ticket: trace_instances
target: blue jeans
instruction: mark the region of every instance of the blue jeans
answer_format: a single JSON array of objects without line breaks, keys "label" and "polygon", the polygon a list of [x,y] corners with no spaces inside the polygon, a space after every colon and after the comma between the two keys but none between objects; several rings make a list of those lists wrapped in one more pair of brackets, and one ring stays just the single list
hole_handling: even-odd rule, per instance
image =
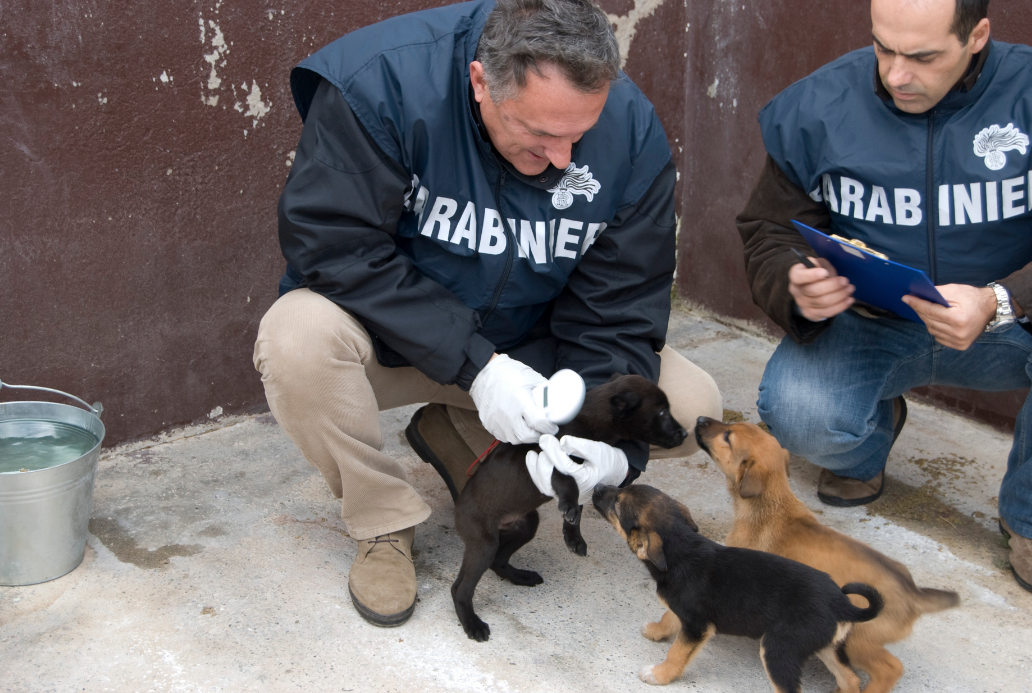
[{"label": "blue jeans", "polygon": [[[997,332],[982,334],[967,351],[957,351],[938,344],[922,324],[899,318],[869,319],[847,309],[811,345],[799,345],[785,336],[766,366],[759,392],[758,413],[784,448],[840,475],[868,481],[884,469],[893,440],[892,400],[914,387],[942,385],[985,391],[1004,391],[1029,387],[1032,382],[1032,335],[1016,324]],[[1032,538],[1032,405],[1028,397],[1018,416],[1013,443],[999,497],[999,514],[1019,534]]]}]

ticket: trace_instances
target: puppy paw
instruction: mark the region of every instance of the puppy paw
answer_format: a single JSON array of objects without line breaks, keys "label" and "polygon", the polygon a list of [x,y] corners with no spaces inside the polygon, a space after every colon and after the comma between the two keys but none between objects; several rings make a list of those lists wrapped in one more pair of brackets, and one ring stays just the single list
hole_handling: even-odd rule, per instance
[{"label": "puppy paw", "polygon": [[641,627],[641,634],[647,639],[658,642],[667,639],[669,635],[664,628],[661,622],[648,622]]},{"label": "puppy paw", "polygon": [[587,556],[587,548],[586,543],[583,538],[579,537],[564,537],[565,543],[568,549],[572,552],[580,556]]},{"label": "puppy paw", "polygon": [[534,571],[511,568],[507,576],[509,581],[516,585],[523,586],[535,586],[543,583],[543,579],[541,575]]},{"label": "puppy paw", "polygon": [[570,551],[578,555],[583,556],[587,556],[587,548],[586,543],[580,532],[579,526],[564,523],[563,528],[563,533],[564,543]]},{"label": "puppy paw", "polygon": [[463,624],[464,630],[469,638],[478,642],[485,642],[489,639],[490,631],[489,625],[474,614],[469,622]]},{"label": "puppy paw", "polygon": [[662,682],[658,680],[654,672],[655,666],[647,666],[640,669],[638,676],[645,683],[653,685],[663,685],[667,682]]}]

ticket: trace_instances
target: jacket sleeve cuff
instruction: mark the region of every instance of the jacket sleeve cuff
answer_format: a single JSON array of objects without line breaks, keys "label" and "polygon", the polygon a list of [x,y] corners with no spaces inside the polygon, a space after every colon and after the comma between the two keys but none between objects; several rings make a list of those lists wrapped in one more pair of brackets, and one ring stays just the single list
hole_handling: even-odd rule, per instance
[{"label": "jacket sleeve cuff", "polygon": [[648,444],[640,441],[622,440],[617,442],[614,446],[624,452],[627,458],[629,468],[628,473],[628,478],[636,478],[646,467],[649,459],[648,448]]},{"label": "jacket sleeve cuff", "polygon": [[490,360],[495,351],[495,346],[489,341],[478,333],[474,333],[467,343],[464,350],[467,358],[457,374],[455,382],[462,390],[469,391],[474,379]]}]

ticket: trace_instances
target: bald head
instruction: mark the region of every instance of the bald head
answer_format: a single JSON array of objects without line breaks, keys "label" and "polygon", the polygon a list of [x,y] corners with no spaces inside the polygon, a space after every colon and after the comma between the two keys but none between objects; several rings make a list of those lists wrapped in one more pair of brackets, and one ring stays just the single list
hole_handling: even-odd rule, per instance
[{"label": "bald head", "polygon": [[950,28],[951,33],[955,34],[961,43],[966,43],[971,33],[981,20],[987,17],[987,11],[990,0],[900,0],[899,4],[910,5],[920,12],[927,12],[931,14],[952,13]]}]

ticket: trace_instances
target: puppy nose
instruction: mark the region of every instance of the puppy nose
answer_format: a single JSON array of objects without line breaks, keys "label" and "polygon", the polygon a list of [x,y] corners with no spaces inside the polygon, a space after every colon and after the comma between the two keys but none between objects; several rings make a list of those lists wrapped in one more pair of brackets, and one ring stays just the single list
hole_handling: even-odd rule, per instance
[{"label": "puppy nose", "polygon": [[715,421],[715,420],[709,417],[703,416],[699,416],[696,422],[696,430],[705,429],[709,425]]}]

